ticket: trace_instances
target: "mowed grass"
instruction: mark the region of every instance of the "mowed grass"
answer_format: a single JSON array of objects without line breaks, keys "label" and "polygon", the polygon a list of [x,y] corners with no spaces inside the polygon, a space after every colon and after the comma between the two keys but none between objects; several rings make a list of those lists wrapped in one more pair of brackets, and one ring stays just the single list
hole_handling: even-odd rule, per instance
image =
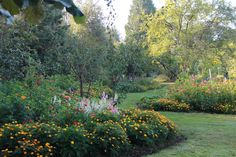
[{"label": "mowed grass", "polygon": [[120,108],[127,109],[134,108],[136,107],[136,103],[140,101],[141,98],[145,97],[149,97],[158,96],[162,97],[166,95],[167,87],[168,86],[163,86],[163,87],[159,89],[151,90],[141,93],[128,93],[125,100],[123,101],[122,102],[118,107]]},{"label": "mowed grass", "polygon": [[179,132],[187,137],[187,140],[174,146],[164,149],[157,153],[152,155],[151,155],[145,157],[236,157],[236,116],[232,115],[223,115],[200,113],[182,113],[160,112],[164,115],[176,123],[178,128]]},{"label": "mowed grass", "polygon": [[[150,155],[144,157],[236,157],[236,115],[211,114],[203,113],[184,113],[164,112],[160,112],[164,115],[176,123],[178,129],[180,133],[187,137],[187,140],[173,146],[166,148],[155,154]],[[128,94],[126,99],[120,106],[120,108],[136,108],[135,104],[143,97],[147,96],[150,97],[159,95],[160,96],[165,96],[167,87],[165,87],[160,89],[148,91],[143,93],[132,93]]]}]

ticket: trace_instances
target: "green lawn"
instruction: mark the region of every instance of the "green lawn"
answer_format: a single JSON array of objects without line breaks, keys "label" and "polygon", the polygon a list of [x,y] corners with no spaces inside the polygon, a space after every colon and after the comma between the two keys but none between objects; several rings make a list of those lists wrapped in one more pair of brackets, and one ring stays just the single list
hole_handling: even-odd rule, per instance
[{"label": "green lawn", "polygon": [[125,100],[119,105],[119,108],[123,108],[128,109],[137,107],[135,105],[141,98],[146,97],[160,96],[161,97],[165,95],[166,93],[166,91],[167,87],[165,86],[159,89],[153,90],[151,90],[141,93],[131,93],[127,94],[127,96]]},{"label": "green lawn", "polygon": [[158,153],[145,157],[236,157],[236,116],[230,115],[222,115],[199,113],[180,113],[162,112],[162,114],[166,116],[177,124],[179,131],[189,139],[175,146],[170,147],[163,150]]},{"label": "green lawn", "polygon": [[[236,116],[232,115],[223,115],[200,113],[180,113],[164,112],[160,112],[176,123],[179,131],[188,138],[187,140],[174,146],[164,149],[157,153],[145,157],[236,157]],[[165,95],[166,91],[166,87],[157,90],[153,90],[142,93],[129,93],[126,99],[120,106],[122,108],[134,108],[136,103],[143,97],[146,96]]]}]

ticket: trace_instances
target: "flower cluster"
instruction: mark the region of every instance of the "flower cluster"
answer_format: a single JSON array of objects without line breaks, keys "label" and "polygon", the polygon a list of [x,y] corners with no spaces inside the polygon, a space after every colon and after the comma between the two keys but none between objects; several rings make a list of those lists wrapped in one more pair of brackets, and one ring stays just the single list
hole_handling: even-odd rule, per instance
[{"label": "flower cluster", "polygon": [[182,103],[177,101],[165,98],[158,98],[155,97],[151,98],[142,98],[140,102],[139,103],[139,107],[141,108],[148,109],[152,109],[156,111],[165,111],[182,112],[187,112],[191,110],[191,109],[190,105],[186,103]]},{"label": "flower cluster", "polygon": [[35,157],[35,156],[39,157],[44,156],[53,156],[55,148],[49,143],[40,141],[30,130],[34,128],[36,129],[40,128],[38,124],[27,126],[22,125],[22,124],[13,123],[11,124],[4,124],[0,129],[0,143],[4,143],[4,145],[0,144],[1,153],[0,151],[0,156],[30,156]]},{"label": "flower cluster", "polygon": [[219,113],[234,113],[232,112],[236,110],[236,83],[235,81],[213,82],[201,81],[203,82],[198,83],[193,80],[191,81],[180,82],[173,86],[172,87],[169,91],[169,95],[171,98],[180,102],[184,102],[191,105],[190,106],[194,109],[193,110],[206,112]]},{"label": "flower cluster", "polygon": [[114,114],[108,111],[99,112],[88,118],[84,122],[77,118],[77,124],[65,124],[63,127],[55,124],[37,123],[32,123],[20,124],[16,123],[6,124],[0,127],[0,142],[5,144],[0,146],[1,151],[0,156],[56,156],[60,157],[73,156],[79,156],[83,157],[92,156],[95,154],[99,156],[120,156],[121,154],[129,151],[132,145],[153,145],[167,142],[172,137],[176,135],[176,131],[175,124],[157,112],[151,111],[143,111],[136,109],[137,110],[120,111],[120,114]]}]

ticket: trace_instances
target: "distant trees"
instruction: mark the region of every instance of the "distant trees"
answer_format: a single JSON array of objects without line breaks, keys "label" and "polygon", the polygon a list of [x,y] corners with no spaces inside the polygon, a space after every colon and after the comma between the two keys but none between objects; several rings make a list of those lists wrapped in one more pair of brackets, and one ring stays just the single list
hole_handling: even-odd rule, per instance
[{"label": "distant trees", "polygon": [[128,18],[128,22],[126,26],[125,25],[126,35],[126,41],[125,39],[126,47],[126,56],[127,66],[126,75],[130,77],[138,76],[148,71],[148,66],[150,65],[151,61],[150,61],[148,56],[147,55],[147,49],[144,45],[144,43],[146,39],[146,32],[143,28],[143,24],[146,20],[145,16],[148,15],[155,13],[156,9],[152,1],[153,0],[134,0],[132,5],[131,7],[130,14]]},{"label": "distant trees", "polygon": [[[235,8],[232,7],[224,1],[214,1],[211,3],[205,0],[190,0],[177,1],[172,0],[168,1],[165,1],[165,6],[158,10],[156,12],[150,19],[147,25],[147,41],[150,54],[158,58],[166,54],[175,58],[178,63],[179,72],[186,72],[190,74],[203,74],[208,71],[209,68],[220,67],[224,69],[225,73],[227,72],[227,68],[226,61],[235,56],[235,44],[236,46],[234,23],[235,25]],[[168,66],[164,61],[164,66]],[[163,61],[158,63],[163,63]]]}]

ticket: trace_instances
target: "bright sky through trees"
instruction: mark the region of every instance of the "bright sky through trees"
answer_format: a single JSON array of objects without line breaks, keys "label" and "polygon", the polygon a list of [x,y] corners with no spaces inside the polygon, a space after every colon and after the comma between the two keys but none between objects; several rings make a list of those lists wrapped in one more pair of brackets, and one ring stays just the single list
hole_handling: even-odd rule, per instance
[{"label": "bright sky through trees", "polygon": [[[113,0],[114,8],[116,12],[117,16],[116,19],[115,24],[120,34],[121,38],[124,38],[125,36],[125,31],[124,27],[127,22],[128,22],[128,18],[130,7],[132,4],[132,0]],[[153,0],[154,3],[157,8],[159,8],[163,6],[163,1],[161,0]],[[234,6],[236,6],[236,0],[226,0],[228,1]],[[100,0],[100,4],[103,5],[106,3],[102,0]],[[106,7],[104,7],[104,12],[106,9]]]}]

